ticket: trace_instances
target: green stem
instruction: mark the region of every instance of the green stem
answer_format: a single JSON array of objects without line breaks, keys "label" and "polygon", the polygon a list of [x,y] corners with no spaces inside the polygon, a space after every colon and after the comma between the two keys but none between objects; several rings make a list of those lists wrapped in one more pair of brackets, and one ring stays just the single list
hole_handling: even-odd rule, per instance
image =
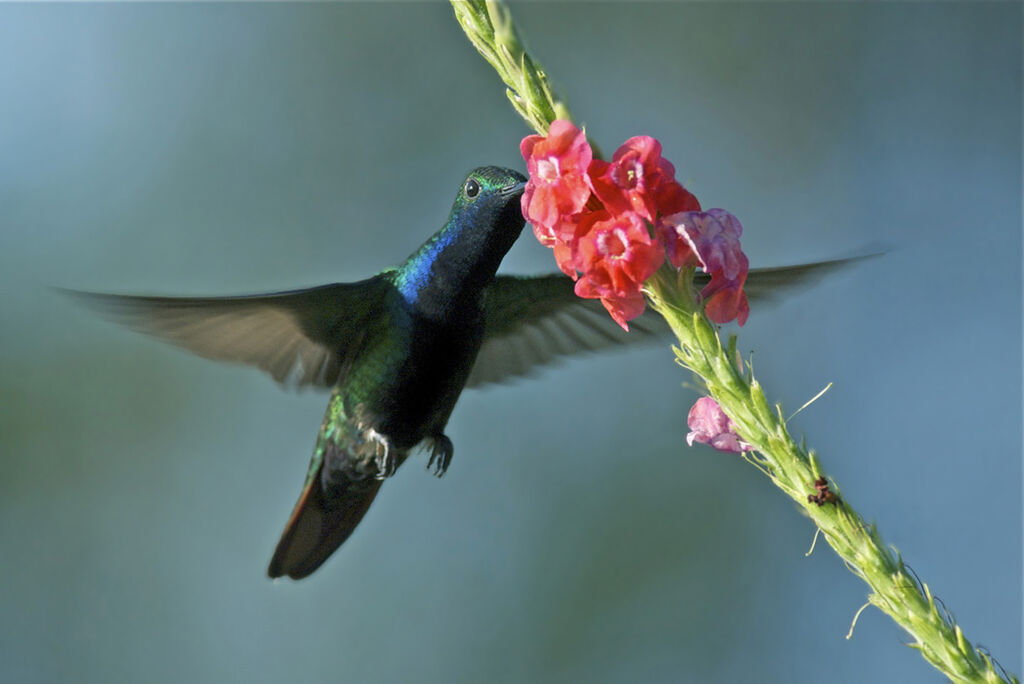
[{"label": "green stem", "polygon": [[[709,392],[735,424],[738,436],[755,449],[745,456],[802,507],[850,570],[862,578],[872,590],[868,601],[890,616],[914,638],[913,644],[931,664],[956,682],[1018,682],[1011,674],[1004,678],[995,668],[991,659],[972,645],[946,611],[940,611],[928,586],[907,570],[899,553],[884,544],[875,524],[868,525],[842,496],[836,483],[824,478],[818,456],[792,439],[780,406],[770,406],[749,365],[740,363],[735,354],[735,336],[724,347],[716,330],[695,305],[690,281],[665,268],[646,283],[649,302],[668,322],[680,343],[675,352],[680,363],[703,379]],[[823,502],[812,498],[819,495],[825,485],[834,496]]]},{"label": "green stem", "polygon": [[[800,505],[848,567],[871,587],[870,601],[910,634],[922,656],[954,682],[1019,682],[1018,677],[998,672],[991,658],[970,643],[947,611],[940,611],[928,586],[908,571],[896,549],[885,546],[875,525],[866,522],[841,495],[837,483],[825,477],[817,455],[792,439],[779,405],[771,406],[748,364],[737,357],[735,335],[724,347],[716,329],[704,315],[693,294],[692,269],[679,272],[666,266],[646,283],[645,292],[652,307],[665,318],[679,342],[675,350],[678,362],[702,378],[709,392],[735,424],[739,437],[754,448],[744,456]],[[476,49],[493,66],[508,88],[507,94],[515,109],[542,136],[555,119],[571,119],[566,103],[554,95],[543,69],[527,54],[506,6],[498,0],[451,0],[457,19]]]},{"label": "green stem", "polygon": [[[558,119],[574,121],[564,100],[557,96],[541,66],[529,56],[515,26],[508,8],[503,2],[492,0],[451,0],[456,19],[475,48],[495,70],[507,87],[505,93],[515,109],[538,134],[546,136],[551,122]],[[600,149],[590,140],[594,158],[602,158]]]},{"label": "green stem", "polygon": [[545,73],[529,56],[519,36],[507,7],[504,3],[490,0],[453,0],[452,4],[456,18],[476,49],[492,66],[507,86],[506,94],[517,112],[541,135],[546,135],[551,122],[557,119],[572,120],[569,110],[562,100],[555,95]]}]

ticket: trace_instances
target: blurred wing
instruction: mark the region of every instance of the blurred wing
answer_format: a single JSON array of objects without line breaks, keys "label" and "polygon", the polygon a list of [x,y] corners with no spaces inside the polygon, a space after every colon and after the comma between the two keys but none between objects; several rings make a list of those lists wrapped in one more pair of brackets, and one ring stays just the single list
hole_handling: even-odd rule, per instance
[{"label": "blurred wing", "polygon": [[[752,269],[749,273],[744,289],[751,304],[759,304],[774,303],[797,290],[814,286],[826,276],[854,263],[880,256],[880,253],[855,257],[783,267]],[[708,275],[699,272],[696,279],[699,289],[708,282]]]},{"label": "blurred wing", "polygon": [[[629,322],[630,332],[624,331],[613,321],[598,300],[581,299],[574,294],[574,282],[562,273],[535,277],[499,276],[484,294],[485,324],[484,341],[466,386],[473,387],[526,375],[563,357],[621,346],[649,342],[669,335],[669,328],[661,317],[649,309],[640,317]],[[813,285],[825,275],[868,256],[793,266],[750,270],[745,288],[751,303],[768,303],[795,289]],[[699,272],[695,278],[698,289],[707,283],[708,275]]]},{"label": "blurred wing", "polygon": [[253,365],[265,371],[280,383],[329,387],[335,384],[347,358],[357,349],[367,325],[379,312],[389,283],[385,273],[357,283],[328,285],[304,290],[252,296],[204,298],[133,296],[66,291],[71,296],[110,320],[163,340],[210,359]]},{"label": "blurred wing", "polygon": [[562,273],[535,277],[498,276],[485,293],[484,301],[485,317],[484,341],[466,385],[472,387],[501,381],[511,377],[527,375],[539,367],[553,363],[561,357],[651,340],[668,333],[668,327],[657,314],[650,312],[629,322],[630,332],[626,332],[613,321],[599,300],[581,299],[574,294],[574,282]]}]

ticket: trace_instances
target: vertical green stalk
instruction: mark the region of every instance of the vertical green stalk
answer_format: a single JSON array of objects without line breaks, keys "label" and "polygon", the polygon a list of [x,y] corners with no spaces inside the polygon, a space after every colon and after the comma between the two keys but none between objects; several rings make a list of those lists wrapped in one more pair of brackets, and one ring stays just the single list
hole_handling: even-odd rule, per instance
[{"label": "vertical green stalk", "polygon": [[515,109],[538,134],[546,135],[551,122],[557,119],[572,120],[569,110],[562,100],[556,96],[543,70],[528,54],[511,18],[511,14],[504,3],[490,0],[457,0],[452,3],[456,18],[472,43],[483,57],[492,65],[507,87],[506,94]]},{"label": "vertical green stalk", "polygon": [[[574,121],[567,105],[555,92],[541,66],[530,57],[511,17],[511,13],[504,2],[492,0],[451,0],[456,19],[475,48],[495,70],[506,86],[506,94],[513,107],[538,134],[546,136],[551,122],[560,119]],[[600,148],[591,140],[594,157],[601,158]]]},{"label": "vertical green stalk", "polygon": [[[646,283],[645,292],[652,307],[666,319],[679,343],[674,349],[678,362],[702,378],[710,394],[731,418],[741,439],[753,448],[744,456],[801,506],[846,565],[870,586],[869,602],[884,612],[911,635],[914,648],[929,662],[954,682],[1019,682],[1019,678],[997,669],[990,657],[972,645],[946,610],[940,611],[928,585],[909,572],[898,552],[884,544],[875,524],[868,524],[842,496],[837,483],[825,476],[817,455],[791,437],[779,405],[772,406],[749,366],[738,359],[735,335],[724,346],[715,327],[705,317],[693,294],[693,269],[678,272],[666,266]],[[544,136],[554,119],[571,119],[566,104],[555,95],[541,66],[527,54],[506,6],[498,0],[451,0],[457,20],[477,50],[492,65],[507,86],[507,94],[514,107],[535,131]]]}]

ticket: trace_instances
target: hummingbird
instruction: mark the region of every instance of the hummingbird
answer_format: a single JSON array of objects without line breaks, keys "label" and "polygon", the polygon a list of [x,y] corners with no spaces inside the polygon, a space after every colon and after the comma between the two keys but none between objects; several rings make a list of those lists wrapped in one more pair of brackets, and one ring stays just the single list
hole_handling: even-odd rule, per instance
[{"label": "hummingbird", "polygon": [[[632,321],[629,335],[610,319],[598,301],[579,299],[565,274],[533,276],[497,275],[498,266],[525,227],[519,204],[527,179],[515,170],[486,165],[472,171],[460,186],[446,224],[402,263],[364,280],[268,294],[206,298],[121,295],[68,291],[105,317],[210,359],[254,365],[283,385],[320,387],[331,391],[303,487],[267,569],[269,577],[303,579],[318,569],[355,530],[383,485],[418,447],[429,452],[427,468],[440,478],[452,463],[453,443],[444,431],[462,390],[523,376],[564,356],[657,338],[669,331],[663,320],[652,314]],[[848,260],[750,271],[746,288],[749,299],[762,301],[794,285],[806,285]]]}]

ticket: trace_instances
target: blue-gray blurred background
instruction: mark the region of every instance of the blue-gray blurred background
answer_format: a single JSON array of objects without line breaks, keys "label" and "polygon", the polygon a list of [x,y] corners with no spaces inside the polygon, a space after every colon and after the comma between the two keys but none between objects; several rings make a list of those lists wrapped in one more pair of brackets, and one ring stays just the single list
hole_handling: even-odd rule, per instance
[{"label": "blue-gray blurred background", "polygon": [[[265,566],[298,493],[326,395],[284,392],[256,371],[208,362],[103,322],[47,289],[51,285],[119,292],[237,294],[359,279],[402,259],[441,224],[465,171],[482,163],[523,167],[517,144],[529,131],[510,109],[497,78],[463,38],[447,4],[95,5],[0,6],[0,678],[10,682],[196,681],[507,682],[737,681],[938,682],[890,619],[870,608],[844,638],[868,590],[823,543],[807,558],[814,528],[768,480],[736,456],[685,446],[685,415],[696,395],[664,346],[575,360],[536,379],[465,395],[448,426],[457,451],[448,476],[437,482],[415,460],[388,484],[354,537],[311,580],[268,581]],[[1021,672],[1021,8],[1019,4],[514,4],[522,33],[588,130],[609,154],[629,135],[653,134],[705,207],[725,206],[742,219],[750,261],[761,266],[853,255],[885,244],[891,250],[749,319],[740,337],[771,397],[792,412],[831,381],[834,388],[794,420],[855,507],[870,518],[956,616],[968,636],[986,646],[1011,670]],[[506,272],[551,272],[554,261],[527,233],[504,262]]]}]

